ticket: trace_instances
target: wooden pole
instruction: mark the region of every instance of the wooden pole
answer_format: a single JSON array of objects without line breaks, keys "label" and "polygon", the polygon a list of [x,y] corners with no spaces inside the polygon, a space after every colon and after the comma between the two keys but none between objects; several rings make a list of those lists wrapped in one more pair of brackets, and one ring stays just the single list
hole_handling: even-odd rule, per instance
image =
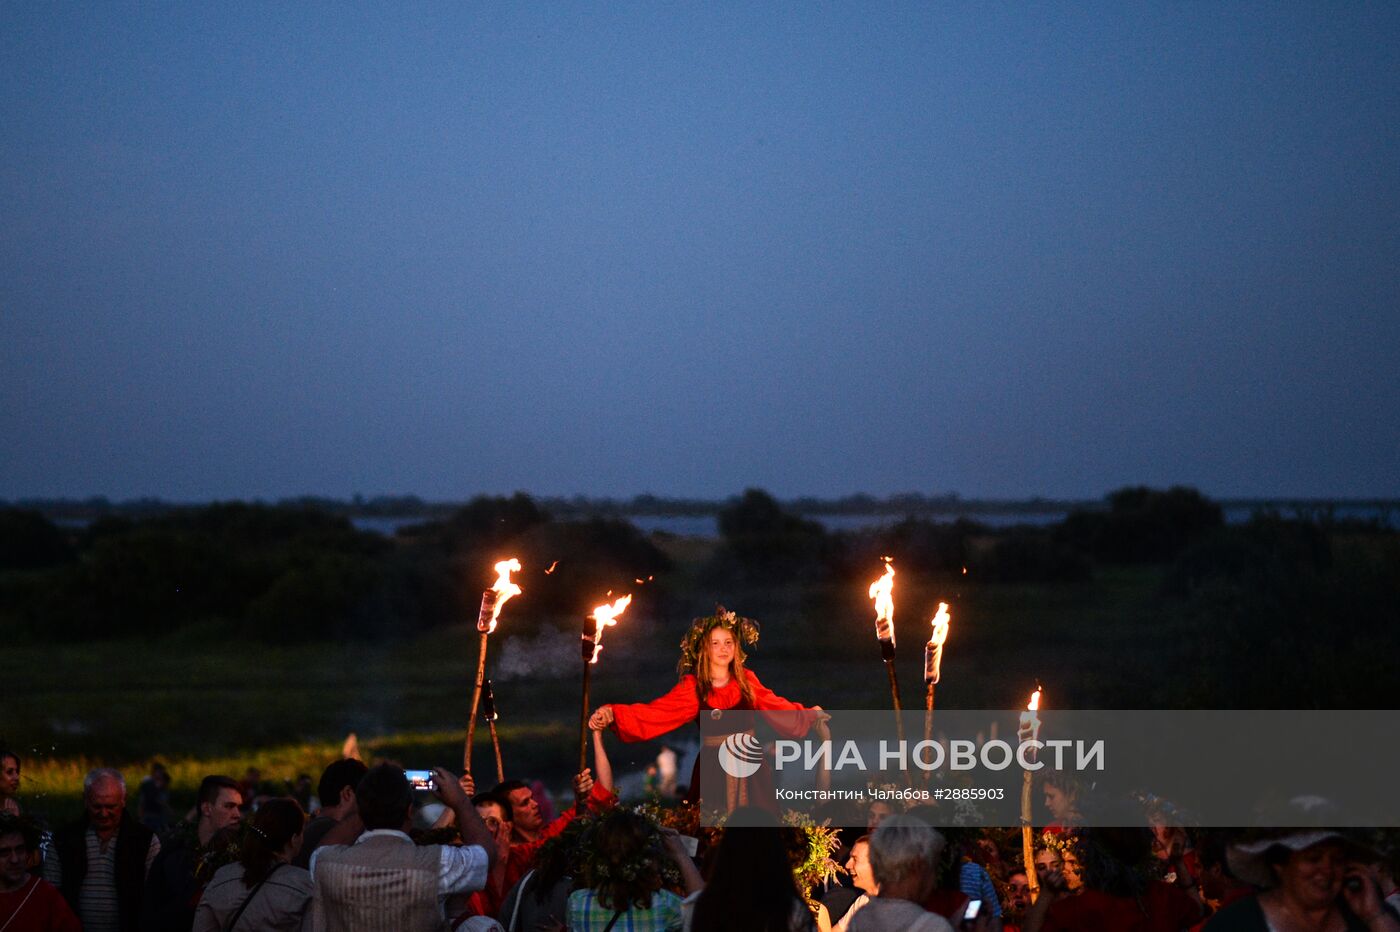
[{"label": "wooden pole", "polygon": [[501,747],[496,726],[497,713],[491,681],[487,679],[484,683],[482,698],[482,715],[488,725],[494,752],[499,784],[505,780]]},{"label": "wooden pole", "polygon": [[587,766],[587,758],[590,680],[592,663],[585,663],[583,669],[582,694],[581,698],[579,744],[579,772]]},{"label": "wooden pole", "polygon": [[[480,635],[478,663],[464,747],[463,768],[465,773],[470,774],[472,770],[472,750],[476,720],[483,685],[489,633],[483,631]],[[486,600],[483,596],[483,605]]]},{"label": "wooden pole", "polygon": [[[935,705],[936,684],[932,682],[926,682],[924,737],[924,742],[931,742],[933,735],[933,725]],[[923,779],[926,784],[931,780],[931,771],[925,770]]]},{"label": "wooden pole", "polygon": [[936,683],[927,683],[925,702],[926,711],[924,727],[924,741],[932,741],[933,714],[935,709]]},{"label": "wooden pole", "polygon": [[1039,885],[1034,862],[1035,851],[1033,830],[1031,822],[1032,816],[1032,774],[1030,770],[1024,770],[1021,800],[1021,824],[1023,859],[1032,903],[1038,897]]},{"label": "wooden pole", "polygon": [[886,667],[890,684],[893,709],[897,714],[898,737],[902,741],[904,737],[902,718],[898,713],[902,713],[902,706],[894,663],[894,646],[891,640],[880,640],[882,656]]},{"label": "wooden pole", "polygon": [[[584,770],[587,766],[588,734],[589,728],[588,724],[590,713],[590,683],[592,663],[598,634],[598,621],[590,615],[585,621],[581,650],[583,670],[579,734],[579,764],[577,772]],[[582,813],[585,800],[576,797],[576,810]]]},{"label": "wooden pole", "polygon": [[[886,666],[889,678],[891,690],[893,710],[897,713],[902,713],[902,704],[900,698],[895,668],[892,661],[887,661]],[[899,736],[902,741],[903,737],[902,717],[899,724]]]},{"label": "wooden pole", "polygon": [[498,779],[498,784],[505,781],[501,748],[497,732],[496,726],[494,721],[489,721],[488,726],[493,745]]},{"label": "wooden pole", "polygon": [[[905,734],[902,717],[902,704],[899,691],[894,661],[894,646],[892,640],[880,639],[882,655],[888,676],[896,724],[897,739],[902,746],[905,741]],[[906,769],[906,781],[912,786],[913,772]]]}]

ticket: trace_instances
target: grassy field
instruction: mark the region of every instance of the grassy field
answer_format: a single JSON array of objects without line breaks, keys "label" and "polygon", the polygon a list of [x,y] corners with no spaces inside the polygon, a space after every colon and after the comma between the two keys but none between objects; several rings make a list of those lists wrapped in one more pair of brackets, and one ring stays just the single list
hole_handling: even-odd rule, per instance
[{"label": "grassy field", "polygon": [[[462,625],[409,641],[281,647],[195,637],[7,648],[0,660],[7,696],[3,738],[25,756],[23,793],[31,808],[59,819],[76,811],[82,773],[97,763],[122,767],[132,783],[158,758],[171,769],[177,805],[188,801],[200,777],[215,771],[238,776],[251,764],[271,779],[317,776],[353,731],[368,757],[394,758],[411,767],[459,766],[478,640],[473,626]],[[1181,686],[1165,672],[1182,668],[1197,637],[1159,594],[1159,569],[1103,570],[1092,583],[1054,586],[984,586],[901,577],[896,590],[900,680],[907,706],[921,702],[922,646],[937,599],[954,601],[954,622],[946,649],[938,701],[942,708],[1010,708],[1022,702],[1038,678],[1046,685],[1046,707],[1123,708],[1170,707]],[[829,708],[886,708],[890,699],[863,581],[823,588],[773,587],[721,596],[726,605],[763,622],[763,637],[750,662],[766,684],[792,699]],[[509,609],[487,653],[496,683],[506,767],[514,775],[539,776],[562,791],[575,761],[580,680],[577,621],[561,619],[530,638],[511,636]],[[662,615],[625,617],[609,634],[593,682],[594,703],[650,699],[673,685],[677,643],[691,614],[708,611],[716,599],[685,575],[705,554],[693,544],[678,542],[683,567]],[[641,767],[655,755],[658,744],[620,746],[610,748],[619,771]],[[480,729],[474,770],[494,776],[486,732]]]}]

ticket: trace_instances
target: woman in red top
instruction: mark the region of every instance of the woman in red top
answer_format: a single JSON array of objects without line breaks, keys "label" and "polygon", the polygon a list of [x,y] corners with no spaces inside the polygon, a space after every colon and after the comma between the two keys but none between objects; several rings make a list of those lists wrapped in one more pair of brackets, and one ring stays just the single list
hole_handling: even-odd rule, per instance
[{"label": "woman in red top", "polygon": [[[680,680],[670,692],[649,703],[602,705],[592,715],[589,726],[597,731],[611,726],[622,741],[635,742],[659,737],[699,718],[702,711],[709,711],[713,719],[720,719],[727,711],[741,714],[724,717],[727,733],[752,733],[756,716],[742,713],[760,712],[771,727],[785,737],[802,737],[816,723],[826,739],[825,721],[829,718],[819,706],[807,707],[778,696],[745,667],[745,645],[753,646],[758,640],[758,623],[720,608],[716,615],[695,620],[681,644]],[[725,809],[741,805],[776,806],[769,769],[765,766],[747,780],[727,779]],[[686,799],[698,802],[703,760],[706,775],[726,779],[718,764],[718,754],[725,735],[704,737],[701,754],[697,758]]]}]

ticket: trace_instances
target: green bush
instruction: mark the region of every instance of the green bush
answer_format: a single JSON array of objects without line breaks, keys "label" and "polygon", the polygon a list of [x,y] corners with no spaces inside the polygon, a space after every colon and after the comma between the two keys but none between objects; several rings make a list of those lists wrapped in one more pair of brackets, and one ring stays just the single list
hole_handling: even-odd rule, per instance
[{"label": "green bush", "polygon": [[939,523],[922,518],[910,517],[887,528],[841,535],[847,570],[857,575],[866,572],[883,557],[891,556],[898,571],[928,574],[960,574],[962,568],[968,565],[973,548],[973,540],[990,533],[985,526],[965,518],[960,518],[950,523]]},{"label": "green bush", "polygon": [[985,550],[971,557],[969,570],[980,581],[1006,583],[1044,582],[1048,583],[1081,582],[1092,578],[1092,564],[1085,555],[1073,548],[1056,540],[1047,532],[1037,529],[1017,528],[1003,532]]},{"label": "green bush", "polygon": [[[615,519],[593,518],[585,521],[540,523],[534,526],[514,541],[521,559],[540,573],[533,578],[534,585],[521,596],[521,608],[538,615],[566,615],[579,617],[607,599],[610,591],[617,595],[632,592],[635,600],[648,598],[658,587],[658,577],[672,568],[669,559],[629,521]],[[543,575],[543,569],[552,565],[556,568],[547,576]]]},{"label": "green bush", "polygon": [[787,513],[771,495],[759,489],[748,489],[740,498],[729,503],[718,515],[721,543],[705,572],[705,578],[715,586],[793,581],[811,581],[829,575],[839,553],[838,545],[821,524]]},{"label": "green bush", "polygon": [[1274,708],[1385,708],[1393,701],[1393,659],[1400,647],[1400,537],[1395,534],[1333,538],[1316,524],[1265,517],[1228,529],[1186,550],[1166,575],[1164,590],[1180,599],[1193,628],[1203,632],[1193,666],[1192,702],[1205,707]]},{"label": "green bush", "polygon": [[374,626],[349,603],[366,595],[380,577],[374,565],[391,547],[380,536],[357,531],[346,519],[307,509],[231,503],[178,511],[145,519],[103,518],[80,535],[76,561],[41,572],[7,576],[0,588],[0,615],[18,632],[39,638],[58,635],[93,638],[159,635],[216,621],[275,640],[304,639],[342,631],[367,631]]},{"label": "green bush", "polygon": [[1055,528],[1056,539],[1085,553],[1104,563],[1120,565],[1170,562],[1188,545],[1224,525],[1223,509],[1193,489],[1178,486],[1162,491],[1141,487],[1128,487],[1109,494],[1107,511],[1074,511]]},{"label": "green bush", "polygon": [[549,520],[548,514],[536,504],[530,496],[519,492],[510,498],[481,496],[474,499],[444,520],[401,529],[401,535],[446,553],[458,553],[470,550],[488,549],[508,544],[533,527]]},{"label": "green bush", "polygon": [[65,533],[37,511],[12,508],[0,509],[0,570],[45,568],[73,560],[73,550]]},{"label": "green bush", "polygon": [[270,643],[282,643],[335,637],[384,637],[395,634],[389,618],[378,617],[371,609],[371,597],[380,584],[380,567],[366,556],[335,553],[316,554],[286,569],[266,589],[249,603],[244,613],[246,634]]}]

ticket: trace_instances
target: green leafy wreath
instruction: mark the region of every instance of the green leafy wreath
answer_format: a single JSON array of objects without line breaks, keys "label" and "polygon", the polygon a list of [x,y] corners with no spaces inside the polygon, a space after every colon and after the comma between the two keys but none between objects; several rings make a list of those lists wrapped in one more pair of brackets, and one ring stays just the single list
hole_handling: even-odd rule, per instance
[{"label": "green leafy wreath", "polygon": [[722,627],[731,632],[737,642],[746,647],[752,647],[758,643],[760,628],[758,622],[725,609],[722,605],[717,605],[716,614],[694,619],[691,626],[680,642],[681,657],[678,663],[678,672],[683,675],[694,672],[709,633],[716,628]]}]

